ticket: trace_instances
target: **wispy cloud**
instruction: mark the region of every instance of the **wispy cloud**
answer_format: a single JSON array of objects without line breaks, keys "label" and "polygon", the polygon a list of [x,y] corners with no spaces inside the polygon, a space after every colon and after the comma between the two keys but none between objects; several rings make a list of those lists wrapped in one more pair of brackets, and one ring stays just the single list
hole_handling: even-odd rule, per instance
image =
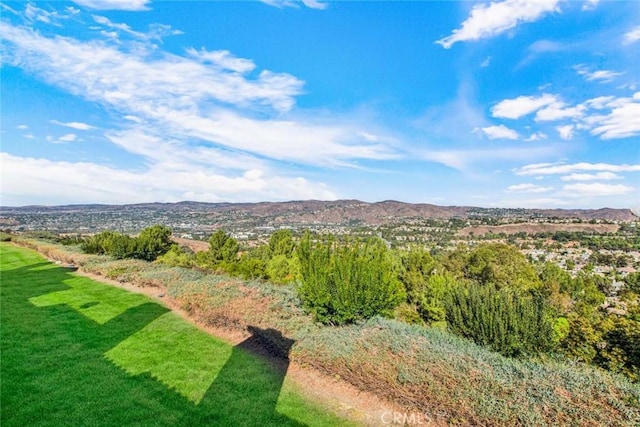
[{"label": "wispy cloud", "polygon": [[148,6],[151,2],[151,0],[73,0],[76,4],[90,9],[103,10],[114,10],[137,11],[142,11],[149,10]]},{"label": "wispy cloud", "polygon": [[592,135],[597,135],[606,140],[630,137],[640,135],[640,92],[637,92],[632,98],[628,98],[617,100],[619,101],[609,114],[603,115],[598,115],[591,118],[589,124],[595,125],[591,130]]},{"label": "wispy cloud", "polygon": [[561,100],[558,95],[543,94],[539,96],[520,96],[516,98],[504,100],[495,105],[491,110],[493,116],[499,118],[518,119],[535,112],[535,121],[539,123],[565,121],[570,120],[570,123],[555,126],[563,139],[570,139],[577,130],[586,130],[604,140],[626,138],[640,135],[640,92],[636,92],[633,96],[627,97],[602,96],[586,100],[584,102],[572,105]]},{"label": "wispy cloud", "polygon": [[581,9],[583,10],[581,11],[586,11],[595,10],[600,1],[601,0],[586,0],[583,4]]},{"label": "wispy cloud", "polygon": [[623,177],[615,173],[611,172],[600,172],[593,174],[587,174],[573,173],[569,175],[561,177],[561,180],[566,181],[582,181],[605,180],[614,180],[623,179]]},{"label": "wispy cloud", "polygon": [[95,129],[95,127],[81,122],[62,122],[55,120],[51,120],[50,122],[54,124],[62,126],[79,130],[88,130]]},{"label": "wispy cloud", "polygon": [[155,24],[151,24],[149,27],[149,31],[144,32],[133,30],[129,25],[122,23],[115,23],[106,17],[98,15],[92,15],[92,17],[96,23],[110,29],[115,30],[114,32],[109,32],[103,31],[103,34],[117,39],[119,33],[118,32],[127,34],[135,38],[148,41],[151,40],[162,40],[164,37],[183,34],[183,31],[172,29],[169,25]]},{"label": "wispy cloud", "polygon": [[480,128],[485,135],[491,139],[508,139],[515,140],[519,139],[518,133],[514,130],[507,127],[503,125],[496,126],[492,126]]},{"label": "wispy cloud", "polygon": [[243,58],[239,58],[235,56],[227,50],[209,51],[205,49],[198,50],[191,48],[187,49],[187,54],[191,57],[203,63],[209,63],[217,66],[224,70],[228,70],[237,72],[241,74],[245,74],[252,71],[256,68],[256,64],[251,60]]},{"label": "wispy cloud", "polygon": [[640,38],[640,26],[636,26],[636,27],[632,29],[625,33],[624,38],[624,43],[627,44],[631,44],[637,42]]},{"label": "wispy cloud", "polygon": [[568,124],[570,125],[557,126],[556,129],[558,133],[563,140],[571,140],[573,137],[575,129],[575,126],[572,124]]},{"label": "wispy cloud", "polygon": [[49,142],[55,144],[63,144],[77,141],[78,139],[77,135],[72,133],[69,133],[59,137],[47,136],[45,139]]},{"label": "wispy cloud", "polygon": [[514,172],[518,175],[542,175],[567,174],[575,172],[586,171],[625,172],[636,172],[640,171],[640,164],[634,165],[617,165],[605,163],[595,163],[582,162],[578,163],[569,164],[561,163],[544,163],[532,164],[517,168]]},{"label": "wispy cloud", "polygon": [[529,183],[525,183],[521,184],[513,185],[507,187],[507,192],[518,193],[542,193],[551,191],[554,187],[545,187]]},{"label": "wispy cloud", "polygon": [[[259,70],[254,61],[234,56],[231,52],[188,49],[184,57],[140,44],[129,46],[127,41],[102,39],[83,41],[68,37],[46,37],[33,30],[0,22],[0,33],[5,49],[5,61],[39,77],[49,83],[107,108],[121,116],[120,129],[105,131],[106,140],[140,158],[138,167],[130,171],[93,163],[62,162],[3,154],[12,167],[2,173],[12,177],[11,184],[2,190],[21,198],[20,188],[25,188],[24,198],[31,190],[58,196],[60,202],[79,202],[83,200],[103,200],[121,203],[137,201],[142,193],[152,200],[248,200],[333,199],[337,194],[326,185],[287,171],[290,164],[320,165],[334,167],[358,167],[357,160],[389,160],[401,156],[384,130],[373,125],[343,117],[307,115],[301,110],[293,111],[297,95],[302,93],[303,82],[290,74]],[[53,120],[54,124],[80,130],[92,130],[92,126],[79,122],[64,122]],[[50,142],[70,142],[79,140],[76,134],[67,134]],[[43,188],[41,176],[55,177]],[[56,183],[64,183],[65,192],[56,191]],[[71,198],[68,191],[70,187],[78,190]]]},{"label": "wispy cloud", "polygon": [[539,97],[531,96],[520,96],[516,98],[504,100],[493,106],[491,110],[493,117],[500,118],[517,119],[532,113],[546,106],[557,102],[559,98],[555,95],[547,94],[543,94]]},{"label": "wispy cloud", "polygon": [[327,8],[329,6],[326,2],[315,0],[259,0],[262,2],[271,6],[280,8],[291,7],[299,7],[301,4],[309,8],[322,10]]},{"label": "wispy cloud", "polygon": [[602,70],[590,71],[585,65],[581,64],[574,67],[574,68],[579,75],[583,76],[585,80],[590,81],[596,81],[604,83],[613,81],[617,77],[623,75],[624,73],[612,71],[613,70]]},{"label": "wispy cloud", "polygon": [[538,158],[545,158],[558,155],[558,148],[551,146],[539,146],[525,145],[527,146],[507,148],[504,147],[480,149],[462,149],[440,150],[424,150],[415,152],[414,155],[419,158],[443,164],[454,169],[465,171],[473,165],[491,163],[505,161],[523,161]]},{"label": "wispy cloud", "polygon": [[582,105],[572,107],[564,102],[554,102],[537,111],[535,118],[535,120],[539,122],[556,121],[564,119],[575,119],[583,116],[586,108]]},{"label": "wispy cloud", "polygon": [[473,7],[468,18],[461,24],[461,28],[454,30],[451,35],[441,39],[436,42],[447,49],[457,42],[470,41],[493,37],[513,28],[522,23],[536,21],[551,12],[559,12],[558,5],[562,0],[538,0],[534,1],[522,0],[507,0],[500,2],[492,2],[488,4],[478,4]]},{"label": "wispy cloud", "polygon": [[257,169],[231,174],[193,166],[186,170],[167,169],[164,162],[142,171],[132,171],[105,166],[89,162],[67,162],[16,156],[0,152],[0,162],[3,166],[2,174],[12,179],[3,181],[3,203],[21,204],[36,197],[46,203],[85,203],[95,201],[106,203],[133,203],[162,200],[175,202],[184,200],[207,201],[259,201],[266,200],[335,199],[336,195],[325,184],[312,182],[302,177],[278,175],[269,170]]},{"label": "wispy cloud", "polygon": [[579,183],[577,184],[571,184],[563,186],[563,190],[572,194],[577,197],[583,196],[596,197],[622,195],[630,193],[634,191],[633,187],[628,186],[621,184],[613,184],[593,183],[589,184]]}]

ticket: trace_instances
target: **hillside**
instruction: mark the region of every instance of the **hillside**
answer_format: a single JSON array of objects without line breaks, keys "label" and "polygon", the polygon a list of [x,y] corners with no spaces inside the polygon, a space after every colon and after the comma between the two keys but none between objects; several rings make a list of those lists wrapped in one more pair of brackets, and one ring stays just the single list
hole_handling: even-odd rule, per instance
[{"label": "hillside", "polygon": [[375,225],[394,220],[422,218],[436,218],[440,219],[482,217],[530,219],[537,218],[572,218],[586,220],[597,219],[615,221],[631,221],[638,218],[628,209],[534,209],[488,208],[461,206],[441,206],[423,203],[415,204],[389,200],[372,203],[354,200],[321,201],[315,200],[300,201],[247,203],[207,203],[186,201],[177,203],[152,203],[121,205],[98,205],[92,204],[82,205],[46,206],[2,207],[0,213],[5,223],[18,214],[39,214],[43,215],[84,213],[88,214],[109,213],[117,212],[122,215],[128,213],[135,214],[139,213],[190,214],[196,213],[210,215],[212,219],[232,215],[238,219],[271,219],[272,223],[312,224],[317,223],[349,224],[355,222],[360,222],[367,225]]}]

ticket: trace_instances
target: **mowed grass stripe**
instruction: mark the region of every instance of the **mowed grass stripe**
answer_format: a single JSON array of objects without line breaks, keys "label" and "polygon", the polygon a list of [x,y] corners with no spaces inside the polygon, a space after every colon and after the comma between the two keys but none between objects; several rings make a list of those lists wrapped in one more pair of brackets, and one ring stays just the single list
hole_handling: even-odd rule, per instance
[{"label": "mowed grass stripe", "polygon": [[298,426],[302,425],[325,426],[349,424],[314,404],[304,400],[284,378],[284,370],[276,368],[239,347],[233,347],[200,331],[163,307],[141,295],[136,295],[77,276],[45,260],[34,251],[2,243],[0,247],[0,387],[1,425],[9,426],[89,425],[93,426],[152,425]]}]

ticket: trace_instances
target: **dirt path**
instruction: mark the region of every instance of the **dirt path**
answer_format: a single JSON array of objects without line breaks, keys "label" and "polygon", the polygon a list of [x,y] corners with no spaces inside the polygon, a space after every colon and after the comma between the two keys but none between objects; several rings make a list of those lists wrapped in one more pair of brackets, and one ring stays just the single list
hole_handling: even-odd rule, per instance
[{"label": "dirt path", "polygon": [[[377,426],[390,425],[394,414],[404,413],[403,409],[371,393],[362,391],[345,382],[291,361],[288,365],[285,381],[289,382],[298,391],[308,399],[319,403],[332,412],[366,426]],[[178,314],[187,321],[210,334],[223,340],[233,345],[237,345],[247,339],[251,335],[247,332],[210,326],[197,321],[181,308],[179,303],[168,296],[164,289],[156,287],[138,287],[130,283],[116,281],[102,276],[78,270],[76,274],[135,293],[144,294]],[[253,352],[269,360],[273,365],[286,368],[287,364],[283,359],[272,354],[265,348],[252,348]]]}]

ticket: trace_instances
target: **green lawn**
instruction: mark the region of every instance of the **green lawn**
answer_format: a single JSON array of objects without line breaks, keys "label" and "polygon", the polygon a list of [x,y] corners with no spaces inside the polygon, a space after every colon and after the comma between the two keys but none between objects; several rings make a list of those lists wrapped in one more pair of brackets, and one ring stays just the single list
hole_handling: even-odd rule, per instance
[{"label": "green lawn", "polygon": [[77,275],[46,261],[37,252],[0,242],[1,275],[0,284],[0,401],[2,426],[88,425],[95,426],[153,425],[292,426],[309,425],[318,426],[343,425],[347,423],[303,398],[285,381],[286,367],[276,368],[241,348],[253,339],[234,347],[204,333],[145,296],[131,293]]}]

